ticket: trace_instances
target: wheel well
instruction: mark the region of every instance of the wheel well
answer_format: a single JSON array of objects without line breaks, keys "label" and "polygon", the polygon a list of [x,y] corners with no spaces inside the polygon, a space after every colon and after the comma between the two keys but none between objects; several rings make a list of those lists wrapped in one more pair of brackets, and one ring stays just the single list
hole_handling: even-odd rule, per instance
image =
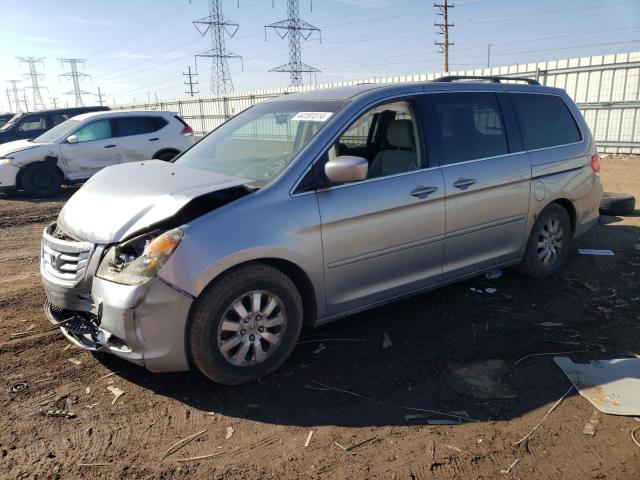
[{"label": "wheel well", "polygon": [[155,159],[161,155],[167,153],[172,153],[175,155],[179,154],[180,152],[179,150],[172,148],[166,148],[161,150],[160,150],[153,155],[152,158]]},{"label": "wheel well", "polygon": [[574,206],[572,202],[565,198],[560,198],[562,199],[557,199],[552,202],[557,204],[563,207],[567,212],[570,218],[571,222],[572,233],[574,233],[576,226],[576,211]]},{"label": "wheel well", "polygon": [[16,176],[16,185],[18,188],[22,188],[21,177],[25,170],[30,166],[35,164],[42,163],[52,166],[59,172],[63,179],[63,181],[66,180],[64,173],[57,164],[57,157],[47,156],[41,161],[36,162],[32,162],[28,164],[21,167],[18,172]]}]

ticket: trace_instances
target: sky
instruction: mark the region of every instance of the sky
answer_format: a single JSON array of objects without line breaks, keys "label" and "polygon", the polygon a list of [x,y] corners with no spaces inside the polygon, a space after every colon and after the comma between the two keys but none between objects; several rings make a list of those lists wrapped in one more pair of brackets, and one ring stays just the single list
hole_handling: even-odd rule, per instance
[{"label": "sky", "polygon": [[[186,97],[183,72],[190,66],[195,71],[194,55],[210,48],[209,37],[202,38],[191,22],[208,15],[208,0],[20,0],[0,0],[0,111],[7,111],[9,107],[5,90],[10,79],[21,79],[20,89],[32,85],[23,75],[28,71],[15,57],[44,57],[43,64],[38,64],[46,105],[51,108],[55,97],[58,106],[75,105],[74,97],[64,93],[73,89],[70,80],[59,76],[68,71],[68,65],[62,67],[58,58],[83,58],[86,62],[79,69],[89,76],[81,80],[84,104],[97,104],[99,87],[107,104]],[[640,50],[640,0],[458,0],[450,11],[450,20],[455,24],[450,30],[450,71],[487,66],[487,46],[491,44],[490,64],[494,66]],[[442,39],[433,23],[439,21],[432,0],[300,0],[300,17],[321,30],[302,43],[302,61],[322,70],[315,79],[320,83],[388,76],[442,71],[442,55],[434,42]],[[289,85],[289,74],[267,71],[288,61],[288,42],[269,30],[265,41],[264,25],[286,19],[287,0],[264,0],[222,0],[224,16],[240,25],[235,36],[225,40],[228,50],[243,57],[243,61],[228,60],[235,92],[284,87]],[[211,62],[200,58],[197,63],[197,88],[202,96],[209,95]]]}]

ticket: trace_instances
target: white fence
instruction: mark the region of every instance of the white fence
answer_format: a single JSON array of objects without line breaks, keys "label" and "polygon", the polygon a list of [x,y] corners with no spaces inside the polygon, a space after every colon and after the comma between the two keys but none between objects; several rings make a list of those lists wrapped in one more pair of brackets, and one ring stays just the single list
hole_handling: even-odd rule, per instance
[{"label": "white fence", "polygon": [[[488,75],[521,76],[537,78],[541,84],[565,89],[582,111],[601,152],[616,153],[640,153],[640,71],[640,52],[626,53],[566,59],[528,64],[449,72],[448,75]],[[351,85],[362,83],[399,83],[429,81],[445,75],[442,73],[412,75],[364,79],[328,84],[322,84],[293,88],[243,92],[224,98],[201,97],[197,98],[176,99],[150,104],[122,105],[116,108],[153,109],[174,111],[180,115],[193,127],[197,134],[203,135],[215,128],[232,116],[257,103],[273,97],[294,92]]]}]

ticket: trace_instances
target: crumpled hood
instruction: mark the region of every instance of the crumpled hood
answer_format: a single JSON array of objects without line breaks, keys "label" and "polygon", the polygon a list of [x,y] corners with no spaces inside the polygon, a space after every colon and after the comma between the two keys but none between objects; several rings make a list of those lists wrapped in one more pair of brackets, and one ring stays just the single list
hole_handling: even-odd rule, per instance
[{"label": "crumpled hood", "polygon": [[157,160],[115,165],[101,170],[88,180],[67,202],[59,215],[58,224],[63,230],[85,241],[103,244],[120,241],[135,232],[170,217],[176,213],[191,200],[204,194],[251,182],[251,180],[190,168]]},{"label": "crumpled hood", "polygon": [[26,150],[40,147],[50,145],[30,142],[27,140],[17,140],[10,142],[0,144],[0,158],[4,158],[8,155]]}]

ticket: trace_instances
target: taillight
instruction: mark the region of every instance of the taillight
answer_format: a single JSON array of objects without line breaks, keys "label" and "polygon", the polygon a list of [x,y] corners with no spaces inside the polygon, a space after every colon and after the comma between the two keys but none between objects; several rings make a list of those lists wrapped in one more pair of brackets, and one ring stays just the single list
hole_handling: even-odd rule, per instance
[{"label": "taillight", "polygon": [[601,168],[599,155],[597,153],[591,156],[591,168],[594,173],[599,173]]},{"label": "taillight", "polygon": [[193,130],[189,125],[185,125],[183,129],[182,129],[180,133],[185,136],[192,136],[193,134]]}]

